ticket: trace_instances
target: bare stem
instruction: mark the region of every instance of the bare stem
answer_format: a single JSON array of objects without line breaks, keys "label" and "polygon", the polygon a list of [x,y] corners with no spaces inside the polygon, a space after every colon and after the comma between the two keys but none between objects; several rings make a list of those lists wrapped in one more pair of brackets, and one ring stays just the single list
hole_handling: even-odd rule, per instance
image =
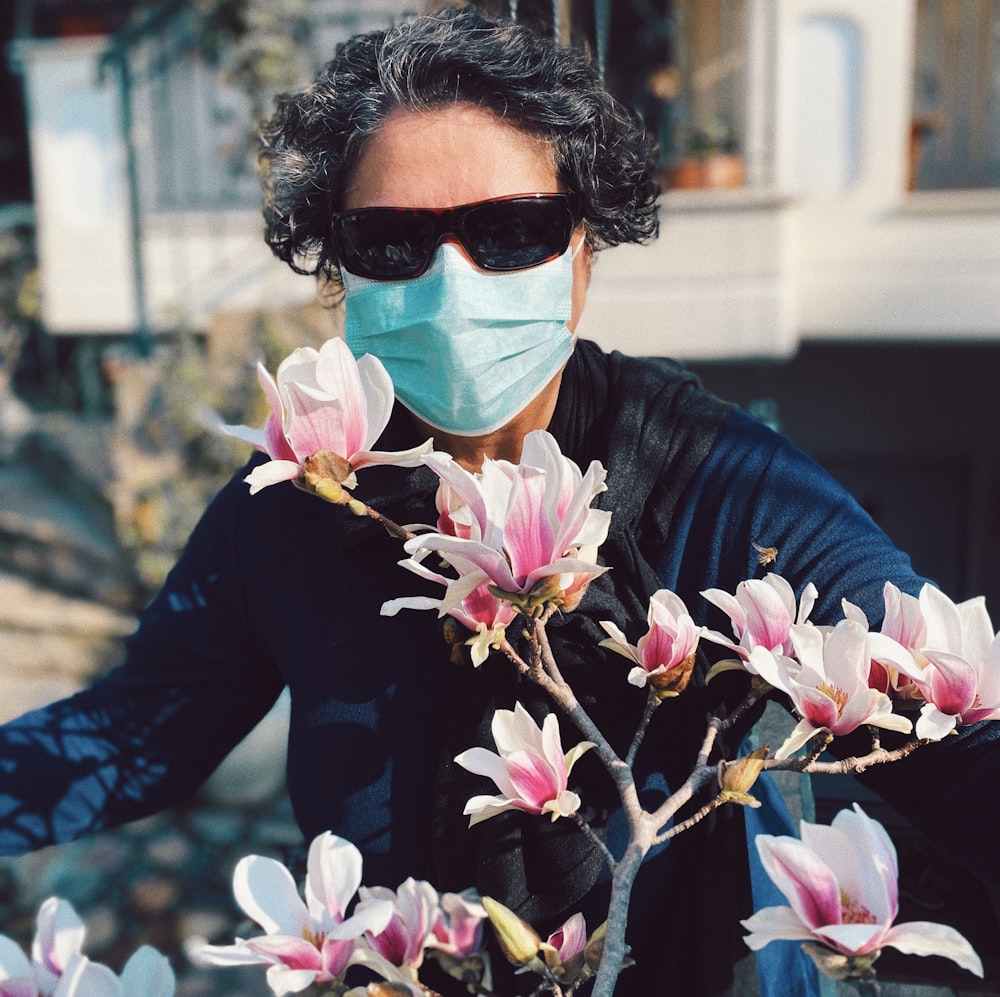
[{"label": "bare stem", "polygon": [[640,721],[633,740],[626,757],[626,764],[631,767],[634,762],[637,752],[644,738],[645,734],[654,712],[660,704],[660,700],[651,692],[647,696],[643,715]]},{"label": "bare stem", "polygon": [[653,844],[658,845],[676,836],[697,824],[715,809],[722,805],[726,802],[726,798],[720,794],[702,807],[695,814],[683,821],[674,825],[669,829],[655,838]]},{"label": "bare stem", "polygon": [[609,870],[613,873],[615,866],[615,859],[605,843],[594,832],[590,825],[577,814],[573,814],[574,821],[581,830],[598,848],[602,852]]},{"label": "bare stem", "polygon": [[764,696],[765,690],[758,688],[755,683],[751,688],[742,702],[721,723],[721,730],[728,730],[750,709]]},{"label": "bare stem", "polygon": [[899,761],[926,744],[932,743],[930,739],[913,739],[897,749],[889,750],[877,747],[864,756],[853,756],[831,762],[820,762],[815,759],[819,752],[802,758],[783,761],[770,759],[764,764],[767,770],[785,770],[812,773],[837,774],[862,772],[874,765],[886,764]]}]

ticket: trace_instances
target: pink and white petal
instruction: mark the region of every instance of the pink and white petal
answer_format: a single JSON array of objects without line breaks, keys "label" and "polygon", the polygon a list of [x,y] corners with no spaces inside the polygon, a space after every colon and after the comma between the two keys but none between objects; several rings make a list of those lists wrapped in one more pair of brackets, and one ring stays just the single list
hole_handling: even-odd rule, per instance
[{"label": "pink and white petal", "polygon": [[429,534],[416,537],[404,543],[404,550],[413,556],[418,550],[427,550],[441,553],[456,569],[466,574],[473,569],[484,572],[494,584],[505,591],[519,591],[519,586],[511,573],[510,567],[502,552],[475,541],[438,534]]},{"label": "pink and white petal", "polygon": [[349,460],[352,455],[348,442],[347,427],[350,417],[342,400],[317,395],[314,390],[300,384],[292,383],[286,387],[291,411],[286,421],[285,434],[291,447],[300,460],[322,450],[331,451]]},{"label": "pink and white petal", "polygon": [[[474,520],[482,526],[486,523],[488,516],[486,497],[479,481],[469,472],[462,467],[447,453],[432,450],[422,457],[422,462],[431,468],[441,481],[447,485],[470,511]],[[484,461],[483,485],[493,477],[487,475]],[[505,500],[510,484],[508,479],[503,487]],[[479,540],[485,539],[480,535]]]},{"label": "pink and white petal", "polygon": [[278,997],[291,993],[299,993],[309,988],[319,975],[318,971],[307,969],[288,968],[280,964],[269,966],[266,975],[266,980],[273,993]]},{"label": "pink and white petal", "polygon": [[924,679],[923,670],[906,647],[893,638],[880,633],[870,633],[868,645],[871,658],[883,665],[888,665],[912,679]]},{"label": "pink and white petal", "polygon": [[511,575],[521,582],[538,567],[548,564],[564,552],[553,548],[555,533],[545,503],[546,479],[543,471],[521,465],[512,485],[507,512],[504,521],[504,549],[509,559]]},{"label": "pink and white petal", "polygon": [[861,608],[842,597],[841,606],[845,619],[850,620],[857,623],[868,630],[870,626],[867,616]]},{"label": "pink and white petal", "polygon": [[935,649],[927,649],[925,652],[932,666],[925,670],[923,691],[926,699],[944,712],[959,715],[973,704],[977,695],[979,675],[975,667],[962,656]]},{"label": "pink and white petal", "polygon": [[660,674],[667,669],[660,667],[651,672],[646,670],[642,665],[638,665],[629,670],[627,677],[627,682],[632,685],[640,688],[646,687],[651,676],[655,674]]},{"label": "pink and white petal", "polygon": [[611,522],[611,511],[596,509],[589,509],[582,527],[575,531],[572,535],[567,537],[567,546],[583,546],[600,547],[607,538]]},{"label": "pink and white petal", "polygon": [[788,758],[817,734],[824,730],[824,728],[815,726],[806,719],[802,719],[790,733],[783,744],[775,751],[775,759],[782,760]]},{"label": "pink and white petal", "polygon": [[791,696],[793,684],[788,665],[789,659],[761,646],[753,647],[747,655],[746,664],[747,670],[761,678],[769,684]]},{"label": "pink and white petal", "polygon": [[[348,939],[339,939],[328,936],[323,942],[321,956],[321,977],[328,979],[336,979],[343,975],[351,964],[359,944],[356,937]],[[373,929],[379,931],[384,929]]]},{"label": "pink and white petal", "polygon": [[241,859],[234,870],[233,883],[234,896],[241,908],[270,935],[277,934],[299,936],[303,925],[309,921],[307,908],[298,893],[294,879],[286,867],[272,858],[250,855]]},{"label": "pink and white petal", "polygon": [[327,931],[327,937],[339,941],[356,939],[366,932],[376,934],[384,931],[392,918],[394,909],[391,901],[375,899],[358,902],[351,915],[341,923],[330,926]]},{"label": "pink and white petal", "polygon": [[366,447],[375,440],[368,435],[368,411],[369,401],[364,392],[358,364],[350,350],[342,339],[335,337],[324,343],[320,349],[315,368],[316,384],[327,399],[336,399],[342,407],[342,428],[346,454],[351,454]]},{"label": "pink and white petal", "polygon": [[308,969],[318,972],[321,968],[321,960],[320,953],[313,942],[301,936],[279,935],[260,936],[246,941],[247,947],[271,961],[295,969]]},{"label": "pink and white petal", "polygon": [[599,642],[599,646],[606,648],[624,656],[637,663],[641,660],[637,648],[629,643],[626,635],[613,621],[601,621],[600,625],[610,637]]},{"label": "pink and white petal", "polygon": [[855,804],[853,809],[839,811],[830,826],[803,824],[803,841],[826,860],[847,896],[863,907],[882,925],[891,924],[898,912],[898,867],[895,849],[883,827],[869,817]]},{"label": "pink and white petal", "polygon": [[482,747],[473,747],[459,754],[453,761],[474,774],[481,775],[492,780],[497,786],[506,799],[513,799],[518,795],[508,775],[507,770],[499,756]]},{"label": "pink and white petal", "polygon": [[315,837],[310,845],[307,858],[307,872],[305,890],[307,904],[311,913],[318,918],[323,911],[327,911],[338,921],[342,921],[361,883],[363,861],[360,851],[350,842],[327,831]]},{"label": "pink and white petal", "polygon": [[836,922],[840,919],[841,902],[839,882],[827,863],[799,840],[785,836],[757,835],[756,842],[761,861],[769,877],[785,896],[800,919],[811,928]]},{"label": "pink and white petal", "polygon": [[496,710],[491,725],[491,731],[498,749],[502,755],[518,750],[528,750],[540,755],[543,750],[542,731],[532,716],[520,702],[516,702],[513,710]]},{"label": "pink and white petal", "polygon": [[552,767],[542,756],[523,751],[516,751],[504,757],[504,764],[515,791],[513,797],[521,800],[535,810],[541,809],[547,801],[554,799],[565,786],[565,781],[558,777],[562,774],[553,772]]},{"label": "pink and white petal", "polygon": [[32,944],[32,957],[35,962],[49,972],[58,975],[64,971],[72,959],[80,954],[85,936],[85,926],[70,903],[57,897],[50,897],[42,903],[36,917],[36,928]]},{"label": "pink and white petal", "polygon": [[921,739],[940,740],[949,734],[955,729],[959,718],[955,715],[944,713],[931,703],[926,703],[921,709],[916,725],[915,730],[917,737]]},{"label": "pink and white petal", "polygon": [[960,654],[964,645],[964,628],[961,613],[955,603],[933,585],[925,584],[921,590],[919,597],[920,608],[926,625],[926,639],[928,647]]},{"label": "pink and white petal", "polygon": [[522,801],[498,796],[488,796],[483,795],[469,798],[462,813],[470,817],[469,828],[498,814],[514,809],[523,810],[527,809]]},{"label": "pink and white petal", "polygon": [[731,594],[719,589],[713,588],[702,591],[700,595],[713,605],[720,609],[729,616],[733,627],[734,635],[738,640],[747,629],[747,614],[742,604]]},{"label": "pink and white petal", "polygon": [[810,941],[815,939],[813,933],[790,907],[782,906],[772,906],[761,909],[739,923],[752,933],[743,939],[750,949],[757,951],[773,941],[794,940]]},{"label": "pink and white petal", "polygon": [[[740,583],[748,585],[745,609],[746,615],[746,629],[753,637],[756,642],[772,650],[781,648],[788,636],[789,628],[793,624],[794,604],[794,595],[790,606],[780,591],[769,585],[760,584],[751,589],[748,583]],[[782,579],[789,592],[791,587]]]},{"label": "pink and white petal", "polygon": [[562,747],[558,721],[555,713],[550,713],[545,716],[542,725],[542,752],[545,760],[560,781],[565,782],[566,773],[565,754]]},{"label": "pink and white petal", "polygon": [[428,438],[424,443],[409,449],[401,451],[383,451],[361,450],[350,455],[351,466],[356,469],[374,465],[392,465],[406,467],[416,467],[421,465],[424,456],[432,452],[433,440]]},{"label": "pink and white petal", "polygon": [[254,468],[251,473],[244,478],[245,482],[250,485],[250,495],[256,494],[264,488],[285,481],[297,479],[301,472],[301,466],[295,462],[284,460],[272,460]]},{"label": "pink and white petal", "polygon": [[[462,604],[481,588],[485,588],[489,581],[488,575],[481,571],[475,571],[448,582],[447,590],[441,604],[439,615],[446,615]],[[490,595],[487,588],[486,594]],[[490,596],[495,601],[496,597]]]},{"label": "pink and white petal", "polygon": [[891,946],[904,953],[923,956],[934,955],[949,959],[961,967],[981,978],[984,974],[982,961],[966,938],[954,928],[942,924],[918,921],[896,925],[890,928],[883,940],[883,944]]},{"label": "pink and white petal", "polygon": [[556,949],[561,962],[566,962],[583,952],[587,942],[587,932],[585,919],[583,913],[575,913],[555,932],[548,939],[548,943]]},{"label": "pink and white petal", "polygon": [[846,954],[866,954],[880,947],[885,930],[884,924],[867,924],[853,923],[851,924],[832,924],[815,928],[814,933],[820,941],[825,941],[832,947]]}]

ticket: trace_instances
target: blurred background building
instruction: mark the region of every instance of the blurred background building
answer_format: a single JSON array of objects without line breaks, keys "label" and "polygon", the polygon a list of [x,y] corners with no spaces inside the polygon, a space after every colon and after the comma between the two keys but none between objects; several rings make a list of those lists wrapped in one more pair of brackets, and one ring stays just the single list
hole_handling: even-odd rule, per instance
[{"label": "blurred background building", "polygon": [[[850,488],[922,571],[959,599],[983,592],[1000,617],[1000,2],[984,0],[491,0],[482,6],[535,24],[565,42],[587,44],[614,91],[657,135],[663,186],[660,239],[648,247],[619,247],[599,255],[580,333],[612,349],[684,359],[717,391],[788,434]],[[0,17],[5,57],[0,75],[0,578],[0,636],[7,714],[72,688],[106,666],[134,611],[159,583],[211,492],[242,461],[242,452],[203,433],[197,408],[206,402],[236,421],[259,421],[251,364],[337,332],[340,316],[323,305],[313,280],[294,275],[264,247],[254,166],[254,126],[276,93],[307,81],[341,39],[442,4],[411,0],[14,0]]]}]

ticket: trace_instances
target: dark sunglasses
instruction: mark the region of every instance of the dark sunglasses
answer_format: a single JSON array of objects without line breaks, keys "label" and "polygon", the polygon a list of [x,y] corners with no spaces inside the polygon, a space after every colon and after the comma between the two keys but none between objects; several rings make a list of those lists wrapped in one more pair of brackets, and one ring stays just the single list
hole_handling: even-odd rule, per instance
[{"label": "dark sunglasses", "polygon": [[425,273],[437,248],[447,235],[455,236],[478,267],[490,271],[515,271],[536,266],[564,254],[580,218],[580,198],[574,193],[535,193],[506,196],[442,209],[374,207],[336,213],[333,217],[332,232],[342,266],[356,276],[378,280],[405,280]]}]

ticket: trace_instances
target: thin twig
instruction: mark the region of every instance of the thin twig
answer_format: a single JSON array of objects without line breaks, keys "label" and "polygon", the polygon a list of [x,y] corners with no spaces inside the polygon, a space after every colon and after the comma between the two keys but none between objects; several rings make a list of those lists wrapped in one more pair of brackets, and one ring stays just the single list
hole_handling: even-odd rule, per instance
[{"label": "thin twig", "polygon": [[683,821],[674,825],[669,829],[656,837],[653,841],[654,846],[661,844],[697,824],[715,809],[727,802],[726,797],[720,794],[698,810],[695,814]]},{"label": "thin twig", "polygon": [[645,704],[644,711],[632,743],[628,751],[625,761],[630,768],[633,764],[638,750],[643,740],[654,711],[660,704],[660,700],[650,691]]}]

